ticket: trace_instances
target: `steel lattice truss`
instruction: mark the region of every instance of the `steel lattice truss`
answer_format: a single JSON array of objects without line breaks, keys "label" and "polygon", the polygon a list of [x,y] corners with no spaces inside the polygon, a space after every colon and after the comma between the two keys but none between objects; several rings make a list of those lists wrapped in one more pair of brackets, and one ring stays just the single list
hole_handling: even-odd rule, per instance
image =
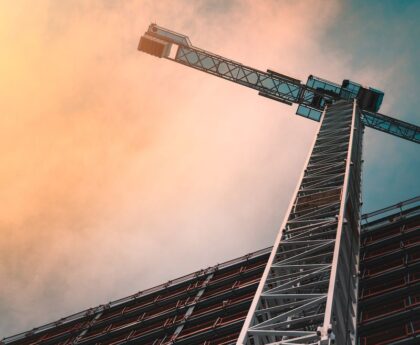
[{"label": "steel lattice truss", "polygon": [[310,105],[316,93],[314,91],[302,86],[298,80],[292,79],[274,72],[265,72],[246,66],[242,64],[196,48],[180,46],[174,60],[175,61],[194,68],[243,85],[254,89],[260,91],[262,95],[282,102],[287,104],[300,103]]},{"label": "steel lattice truss", "polygon": [[294,198],[275,245],[241,334],[238,344],[317,344],[321,340],[328,341],[335,338],[339,345],[355,344],[358,254],[359,250],[359,239],[360,155],[362,135],[359,112],[352,103],[338,102],[327,109],[309,160],[299,187]]},{"label": "steel lattice truss", "polygon": [[362,120],[363,124],[367,126],[378,130],[387,133],[392,134],[398,137],[404,138],[417,143],[420,143],[420,129],[418,126],[405,122],[398,120],[386,115],[378,113],[374,113],[363,111],[362,114]]},{"label": "steel lattice truss", "polygon": [[[174,61],[233,82],[258,90],[261,95],[274,100],[290,105],[294,103],[306,105],[311,112],[320,113],[317,109],[311,108],[314,98],[319,96],[316,91],[303,85],[299,81],[271,71],[265,72],[246,66],[242,64],[202,50],[192,47],[179,46]],[[383,114],[365,111],[362,111],[362,123],[366,126],[405,139],[418,143],[420,143],[420,127],[391,117]],[[322,98],[328,102],[332,102],[338,99],[338,96],[322,94]],[[317,120],[319,116],[308,116],[308,119]],[[321,104],[322,109],[326,103],[324,100]]]},{"label": "steel lattice truss", "polygon": [[[297,114],[313,120],[319,121],[325,106],[341,99],[350,100],[357,97],[357,93],[353,93],[332,82],[326,81],[324,89],[303,84],[297,79],[269,70],[265,72],[193,46],[187,36],[172,31],[161,27],[155,24],[151,24],[147,32],[140,40],[139,49],[153,55],[166,58],[184,65],[236,83],[259,91],[260,95],[289,105],[293,103],[300,104]],[[420,144],[420,127],[385,115],[362,108],[362,115],[361,120],[365,126]],[[170,52],[174,44],[177,48],[175,57],[170,57]],[[299,111],[300,106],[304,108],[303,113]]]}]

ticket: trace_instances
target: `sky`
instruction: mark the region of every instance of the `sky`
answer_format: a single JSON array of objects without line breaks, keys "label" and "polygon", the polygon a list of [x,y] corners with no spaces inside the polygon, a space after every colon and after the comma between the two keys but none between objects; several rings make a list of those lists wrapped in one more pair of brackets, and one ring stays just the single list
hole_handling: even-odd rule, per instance
[{"label": "sky", "polygon": [[[339,83],[345,78],[386,91],[381,112],[419,125],[417,86],[420,75],[417,64],[420,60],[419,35],[420,1],[306,1],[126,0],[27,1],[19,0],[0,3],[0,196],[0,338],[30,329],[78,311],[114,300],[189,273],[272,245],[319,124],[294,115],[295,108],[258,96],[255,91],[137,51],[138,40],[151,22],[188,35],[193,45],[263,70],[269,68],[305,81],[310,73]],[[416,145],[367,128],[365,132],[363,179],[364,211],[371,211],[420,194],[420,157]]]}]

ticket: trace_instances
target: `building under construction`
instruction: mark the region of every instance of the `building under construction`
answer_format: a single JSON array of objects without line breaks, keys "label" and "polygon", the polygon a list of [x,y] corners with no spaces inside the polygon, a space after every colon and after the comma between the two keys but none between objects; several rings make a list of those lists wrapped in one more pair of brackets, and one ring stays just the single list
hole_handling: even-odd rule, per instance
[{"label": "building under construction", "polygon": [[[156,345],[170,344],[189,345],[230,345],[236,343],[270,255],[271,247],[244,256],[188,275],[119,300],[66,317],[54,322],[2,340],[1,345],[58,344],[62,345],[75,344],[133,344]],[[358,306],[358,345],[404,345],[420,343],[420,196],[362,216],[362,228],[359,275]],[[305,330],[306,324],[301,323],[300,327]]]}]

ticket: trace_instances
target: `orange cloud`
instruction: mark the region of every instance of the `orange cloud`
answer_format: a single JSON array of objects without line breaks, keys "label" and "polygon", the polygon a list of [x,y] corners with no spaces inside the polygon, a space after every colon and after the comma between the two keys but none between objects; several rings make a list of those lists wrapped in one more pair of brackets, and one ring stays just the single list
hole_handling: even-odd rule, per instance
[{"label": "orange cloud", "polygon": [[0,277],[4,283],[0,298],[0,335],[9,335],[58,318],[66,314],[125,295],[199,268],[269,245],[275,234],[317,125],[293,116],[293,109],[259,97],[255,92],[141,53],[136,50],[138,39],[152,21],[190,35],[193,44],[259,68],[271,68],[303,79],[312,71],[335,73],[334,63],[321,65],[319,39],[340,9],[339,2],[323,3],[315,21],[312,15],[321,2],[233,1],[142,1],[122,2],[114,1],[43,1],[0,4],[2,46],[0,61],[0,98],[2,113],[0,117],[0,202]]}]

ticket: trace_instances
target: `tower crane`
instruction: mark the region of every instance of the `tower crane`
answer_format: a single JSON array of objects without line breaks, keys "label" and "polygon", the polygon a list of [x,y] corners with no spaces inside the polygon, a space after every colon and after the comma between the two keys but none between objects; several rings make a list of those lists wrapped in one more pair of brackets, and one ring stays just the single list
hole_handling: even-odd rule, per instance
[{"label": "tower crane", "polygon": [[[271,70],[264,72],[193,46],[189,38],[185,35],[151,24],[140,40],[138,49],[143,52],[179,63],[256,90],[260,95],[288,105],[298,104],[296,114],[321,123],[310,153],[298,185],[293,195],[242,329],[237,341],[237,345],[261,345],[265,344],[288,345],[356,345],[358,272],[360,239],[360,222],[362,147],[364,127],[369,127],[415,143],[420,144],[420,127],[378,112],[385,96],[382,91],[345,79],[341,85],[310,75],[305,84],[296,79]],[[170,51],[173,47],[177,49],[173,58]]]}]

